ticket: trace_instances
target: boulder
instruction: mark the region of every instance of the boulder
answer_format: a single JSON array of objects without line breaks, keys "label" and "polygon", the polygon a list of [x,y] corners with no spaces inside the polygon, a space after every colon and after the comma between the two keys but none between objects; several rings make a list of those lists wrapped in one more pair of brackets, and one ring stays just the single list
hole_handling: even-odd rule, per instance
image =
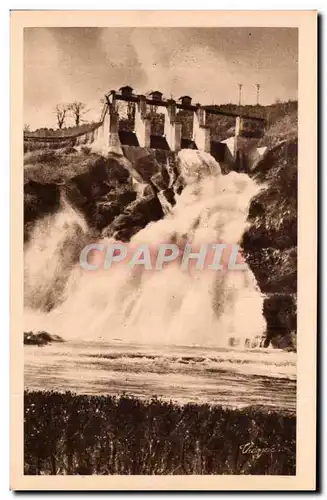
[{"label": "boulder", "polygon": [[273,347],[296,350],[296,338],[297,316],[296,298],[289,294],[275,294],[265,298],[263,308],[263,313],[267,323],[267,331],[265,345],[266,347],[271,343]]},{"label": "boulder", "polygon": [[31,331],[29,332],[24,332],[24,344],[27,345],[32,345],[43,346],[53,342],[64,342],[64,341],[59,335],[51,334],[45,331],[40,331],[35,333]]},{"label": "boulder", "polygon": [[126,242],[141,229],[145,227],[149,222],[159,220],[163,217],[164,213],[161,205],[156,195],[152,195],[136,200],[127,206],[120,215],[118,215],[110,225],[102,231],[102,237],[110,237],[114,236],[117,240]]}]

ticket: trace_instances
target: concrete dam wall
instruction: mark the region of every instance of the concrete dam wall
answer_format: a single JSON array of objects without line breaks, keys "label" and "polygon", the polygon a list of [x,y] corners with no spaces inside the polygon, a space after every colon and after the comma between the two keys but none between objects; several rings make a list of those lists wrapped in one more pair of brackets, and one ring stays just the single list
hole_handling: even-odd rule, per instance
[{"label": "concrete dam wall", "polygon": [[[84,145],[92,145],[92,150],[104,155],[111,153],[123,154],[124,146],[152,149],[159,149],[176,152],[182,149],[197,149],[211,154],[221,165],[223,171],[237,170],[246,172],[260,157],[262,152],[257,149],[257,145],[264,132],[264,122],[262,118],[245,116],[214,110],[211,106],[192,105],[190,96],[183,96],[178,103],[172,99],[164,100],[160,92],[152,92],[151,97],[132,93],[132,89],[123,87],[118,91],[112,91],[106,95],[99,122],[91,125],[88,129],[70,134],[65,131],[55,135],[42,135],[35,133],[24,133],[24,148],[25,152],[37,149],[58,149],[66,147],[76,147]],[[226,134],[225,138],[218,141],[213,138],[210,126],[212,115],[228,117],[234,124]],[[153,127],[153,117],[162,117],[160,127]],[[185,113],[189,122],[189,132],[185,138]],[[124,107],[127,120],[122,119],[122,107]],[[128,126],[122,126],[124,121]]]}]

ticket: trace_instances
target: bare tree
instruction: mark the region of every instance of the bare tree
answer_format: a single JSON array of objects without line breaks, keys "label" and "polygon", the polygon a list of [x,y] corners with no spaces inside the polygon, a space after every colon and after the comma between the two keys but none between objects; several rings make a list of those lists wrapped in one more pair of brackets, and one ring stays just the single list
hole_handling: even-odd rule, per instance
[{"label": "bare tree", "polygon": [[75,126],[79,127],[81,120],[82,122],[82,116],[86,114],[89,110],[85,109],[86,105],[84,103],[77,101],[75,101],[69,105],[69,109],[73,114],[75,122]]},{"label": "bare tree", "polygon": [[67,105],[63,104],[57,104],[55,110],[58,127],[61,130],[65,122],[67,112],[69,108]]}]

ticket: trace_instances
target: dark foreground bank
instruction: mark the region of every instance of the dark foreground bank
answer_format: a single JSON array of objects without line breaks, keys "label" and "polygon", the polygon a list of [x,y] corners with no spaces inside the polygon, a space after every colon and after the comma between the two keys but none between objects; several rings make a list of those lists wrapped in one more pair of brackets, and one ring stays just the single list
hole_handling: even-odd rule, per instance
[{"label": "dark foreground bank", "polygon": [[24,473],[28,475],[47,474],[78,474],[83,475],[136,474],[220,474],[295,475],[296,431],[296,419],[294,414],[280,413],[262,408],[228,409],[217,406],[186,404],[182,406],[157,400],[145,401],[130,397],[94,396],[76,395],[72,393],[36,392],[25,391],[25,398],[24,442],[25,462]]}]

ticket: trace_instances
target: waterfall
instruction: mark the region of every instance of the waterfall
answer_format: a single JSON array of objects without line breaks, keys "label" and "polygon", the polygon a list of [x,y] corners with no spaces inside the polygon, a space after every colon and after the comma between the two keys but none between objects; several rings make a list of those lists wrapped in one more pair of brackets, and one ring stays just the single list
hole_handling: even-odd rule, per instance
[{"label": "waterfall", "polygon": [[79,257],[80,252],[86,242],[84,239],[87,232],[87,227],[83,217],[74,210],[67,200],[65,194],[61,191],[60,209],[58,213],[47,216],[37,221],[24,250],[24,306],[47,311],[56,306],[62,299],[67,281]]},{"label": "waterfall", "polygon": [[[263,298],[250,269],[221,271],[188,269],[183,271],[178,262],[172,262],[161,270],[145,270],[141,265],[131,270],[124,263],[107,270],[85,271],[78,264],[72,265],[76,241],[83,231],[81,220],[71,207],[65,206],[58,215],[39,222],[25,260],[27,281],[35,286],[27,288],[25,326],[28,330],[40,328],[64,338],[103,340],[119,339],[139,343],[158,343],[192,345],[249,345],[249,340],[262,336],[265,330],[265,322],[262,313]],[[234,244],[239,242],[245,229],[249,203],[258,188],[246,174],[231,173],[222,176],[218,163],[208,154],[193,150],[182,150],[178,156],[181,171],[186,187],[177,198],[175,206],[168,211],[163,219],[149,224],[131,239],[130,246],[147,243],[156,248],[161,243],[176,243],[182,248],[186,242],[197,247],[203,243],[221,243]],[[42,296],[57,293],[58,282],[61,287],[65,281],[64,299],[49,312],[41,314]],[[112,240],[104,239],[101,243],[108,244]]]}]

